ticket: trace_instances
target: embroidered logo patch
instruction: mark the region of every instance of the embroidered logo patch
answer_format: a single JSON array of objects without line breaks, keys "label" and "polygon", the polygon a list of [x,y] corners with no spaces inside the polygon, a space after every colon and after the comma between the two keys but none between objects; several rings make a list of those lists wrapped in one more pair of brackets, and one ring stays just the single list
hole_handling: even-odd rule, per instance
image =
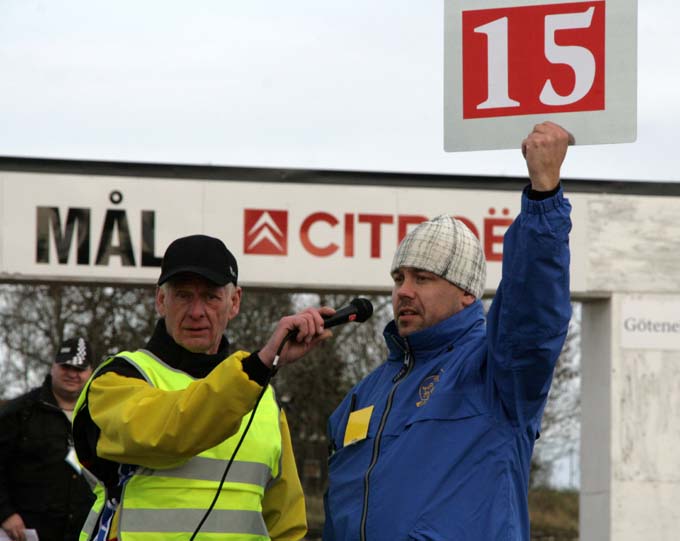
[{"label": "embroidered logo patch", "polygon": [[419,389],[419,396],[420,400],[416,402],[416,406],[421,407],[427,403],[431,396],[434,392],[436,383],[440,381],[440,375],[443,370],[441,370],[439,374],[432,375],[425,378],[421,383]]}]

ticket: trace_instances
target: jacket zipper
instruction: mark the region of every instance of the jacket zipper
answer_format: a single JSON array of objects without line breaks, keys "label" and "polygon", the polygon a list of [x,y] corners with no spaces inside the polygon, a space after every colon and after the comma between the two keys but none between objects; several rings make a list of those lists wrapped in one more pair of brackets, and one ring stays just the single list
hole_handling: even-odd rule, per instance
[{"label": "jacket zipper", "polygon": [[44,400],[40,400],[39,403],[45,406],[49,409],[60,412],[63,416],[65,421],[68,425],[67,436],[67,444],[69,448],[74,448],[74,442],[72,432],[71,425],[68,418],[60,407]]},{"label": "jacket zipper", "polygon": [[360,541],[366,541],[366,531],[368,507],[369,485],[369,477],[378,460],[381,438],[392,406],[394,394],[401,383],[409,374],[413,366],[413,359],[409,348],[405,353],[405,357],[401,370],[393,380],[394,384],[388,396],[386,406],[381,419],[374,443],[371,461],[364,477],[364,491],[362,515],[360,526]]}]

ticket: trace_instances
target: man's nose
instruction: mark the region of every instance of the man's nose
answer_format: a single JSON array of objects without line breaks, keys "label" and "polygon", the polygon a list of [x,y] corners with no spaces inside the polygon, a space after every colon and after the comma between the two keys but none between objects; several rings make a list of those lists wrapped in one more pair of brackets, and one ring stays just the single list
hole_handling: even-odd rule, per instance
[{"label": "man's nose", "polygon": [[191,317],[198,318],[202,317],[205,313],[205,304],[201,298],[197,298],[192,301],[189,312]]},{"label": "man's nose", "polygon": [[405,279],[397,288],[397,296],[401,298],[412,298],[414,295],[414,290],[412,281]]}]

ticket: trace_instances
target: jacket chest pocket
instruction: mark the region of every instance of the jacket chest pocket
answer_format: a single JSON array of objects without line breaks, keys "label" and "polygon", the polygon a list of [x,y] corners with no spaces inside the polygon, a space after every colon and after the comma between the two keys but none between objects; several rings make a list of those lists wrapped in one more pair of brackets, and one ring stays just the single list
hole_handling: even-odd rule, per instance
[{"label": "jacket chest pocket", "polygon": [[429,421],[450,422],[456,422],[486,414],[488,410],[484,401],[483,386],[470,386],[464,389],[453,389],[439,388],[423,390],[422,384],[418,393],[414,393],[410,401],[386,427],[385,434],[397,436],[407,430]]}]

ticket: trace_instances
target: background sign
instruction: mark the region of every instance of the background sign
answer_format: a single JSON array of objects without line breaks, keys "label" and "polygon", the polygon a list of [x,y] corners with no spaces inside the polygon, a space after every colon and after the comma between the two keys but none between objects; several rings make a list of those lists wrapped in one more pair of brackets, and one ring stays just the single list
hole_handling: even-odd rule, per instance
[{"label": "background sign", "polygon": [[445,63],[444,124],[445,151],[515,148],[536,123],[549,119],[561,124],[574,133],[578,144],[633,142],[636,136],[636,0],[601,0],[573,2],[525,2],[519,5],[517,0],[500,0],[482,3],[478,0],[445,1]]},{"label": "background sign", "polygon": [[629,349],[658,350],[673,350],[680,351],[680,296],[664,294],[632,295],[625,297],[622,302],[620,327],[621,347]]},{"label": "background sign", "polygon": [[[177,237],[200,232],[221,238],[237,257],[243,285],[304,290],[333,289],[388,292],[392,284],[389,272],[393,255],[400,239],[419,222],[443,213],[458,217],[480,238],[488,266],[487,292],[493,292],[500,280],[504,233],[520,210],[521,190],[505,191],[252,182],[240,181],[217,181],[0,172],[0,276],[1,280],[153,283],[159,275],[160,259],[169,243]],[[584,261],[576,253],[571,261]],[[585,223],[582,217],[573,222]]]}]

